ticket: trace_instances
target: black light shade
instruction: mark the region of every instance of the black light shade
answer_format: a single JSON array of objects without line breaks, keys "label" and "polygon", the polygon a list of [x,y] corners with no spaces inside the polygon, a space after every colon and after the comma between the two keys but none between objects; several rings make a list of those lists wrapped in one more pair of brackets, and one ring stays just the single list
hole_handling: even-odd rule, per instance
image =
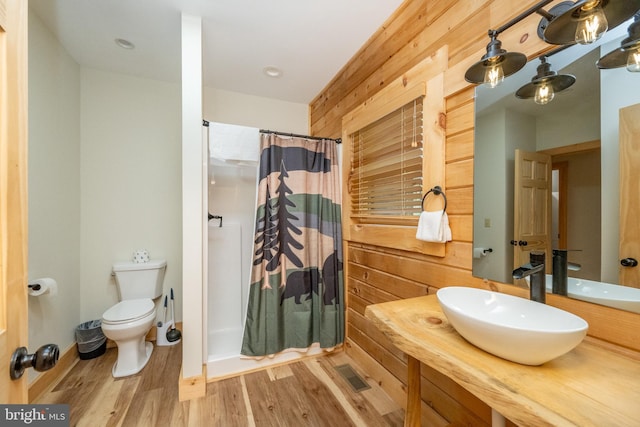
[{"label": "black light shade", "polygon": [[603,56],[597,63],[597,67],[600,69],[612,69],[626,66],[630,54],[640,49],[640,12],[634,16],[634,22],[628,27],[628,37],[627,37],[621,41],[621,46]]},{"label": "black light shade", "polygon": [[573,75],[563,74],[559,75],[555,72],[551,70],[551,64],[547,63],[544,56],[540,58],[541,63],[537,68],[537,74],[532,78],[531,82],[523,86],[517,90],[515,96],[520,99],[530,99],[535,97],[539,87],[543,85],[550,86],[554,93],[556,93],[566,89],[575,83],[576,79]]},{"label": "black light shade", "polygon": [[543,18],[539,25],[538,33],[542,39],[548,43],[555,44],[572,44],[576,42],[575,36],[576,30],[581,20],[581,16],[583,9],[588,8],[598,3],[605,15],[608,23],[608,29],[614,28],[627,20],[640,10],[640,0],[580,0],[574,3],[568,1],[560,3],[553,7],[549,11],[550,19]]},{"label": "black light shade", "polygon": [[525,66],[527,62],[527,58],[524,54],[515,52],[508,52],[501,48],[501,43],[497,38],[495,34],[490,34],[491,40],[487,46],[487,53],[482,57],[480,61],[476,63],[467,70],[465,74],[465,81],[472,83],[483,83],[487,69],[500,65],[503,71],[504,77],[514,74]]}]

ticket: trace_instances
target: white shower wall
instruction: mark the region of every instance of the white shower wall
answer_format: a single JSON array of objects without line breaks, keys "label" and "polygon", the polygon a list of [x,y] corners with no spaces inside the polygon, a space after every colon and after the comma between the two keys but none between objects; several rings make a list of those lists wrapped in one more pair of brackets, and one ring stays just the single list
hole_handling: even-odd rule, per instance
[{"label": "white shower wall", "polygon": [[237,355],[242,336],[243,314],[243,294],[241,240],[241,228],[239,224],[224,224],[221,228],[215,219],[209,223],[208,232],[209,246],[208,271],[214,273],[209,275],[208,282],[208,353],[210,361]]},{"label": "white shower wall", "polygon": [[252,254],[252,243],[256,190],[256,166],[232,167],[216,164],[212,167],[214,184],[209,184],[209,212],[213,215],[222,216],[222,228],[219,219],[209,220],[208,291],[208,350],[209,360],[216,360],[239,355],[246,311]]}]

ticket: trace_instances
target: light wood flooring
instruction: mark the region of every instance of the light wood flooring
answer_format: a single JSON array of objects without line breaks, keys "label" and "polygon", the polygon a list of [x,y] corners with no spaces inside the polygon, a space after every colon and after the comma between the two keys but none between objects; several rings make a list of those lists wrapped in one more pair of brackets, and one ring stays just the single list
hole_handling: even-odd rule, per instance
[{"label": "light wood flooring", "polygon": [[[53,404],[65,403],[70,405],[70,426],[230,426],[370,426],[399,426],[403,424],[404,412],[374,381],[369,380],[351,359],[343,353],[309,359],[207,384],[206,397],[184,402],[178,402],[178,380],[181,362],[181,345],[169,347],[156,347],[149,363],[140,374],[115,380],[111,376],[111,368],[117,357],[116,348],[108,349],[106,354],[91,360],[81,360],[50,390],[33,403]],[[354,392],[350,384],[335,370],[335,366],[349,364],[370,384],[370,389]]]}]

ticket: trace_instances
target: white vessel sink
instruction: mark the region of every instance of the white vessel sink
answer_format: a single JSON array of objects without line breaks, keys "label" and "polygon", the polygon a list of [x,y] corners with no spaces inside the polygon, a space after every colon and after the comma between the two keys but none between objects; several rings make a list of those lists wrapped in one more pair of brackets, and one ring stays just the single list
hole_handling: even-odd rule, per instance
[{"label": "white vessel sink", "polygon": [[461,336],[474,345],[492,354],[511,361],[527,365],[539,365],[567,353],[579,344],[585,336],[588,328],[587,322],[578,316],[548,305],[501,293],[466,287],[447,287],[438,290],[437,297],[443,311],[450,323]]}]

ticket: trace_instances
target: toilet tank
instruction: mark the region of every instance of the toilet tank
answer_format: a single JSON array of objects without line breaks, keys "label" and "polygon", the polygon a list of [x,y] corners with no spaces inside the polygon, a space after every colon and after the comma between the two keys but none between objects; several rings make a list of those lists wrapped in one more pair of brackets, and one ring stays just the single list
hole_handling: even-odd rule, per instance
[{"label": "toilet tank", "polygon": [[121,301],[125,300],[141,298],[149,298],[153,299],[161,296],[163,289],[163,282],[166,265],[166,260],[150,260],[149,262],[143,263],[124,262],[114,263],[113,268],[117,286]]}]

